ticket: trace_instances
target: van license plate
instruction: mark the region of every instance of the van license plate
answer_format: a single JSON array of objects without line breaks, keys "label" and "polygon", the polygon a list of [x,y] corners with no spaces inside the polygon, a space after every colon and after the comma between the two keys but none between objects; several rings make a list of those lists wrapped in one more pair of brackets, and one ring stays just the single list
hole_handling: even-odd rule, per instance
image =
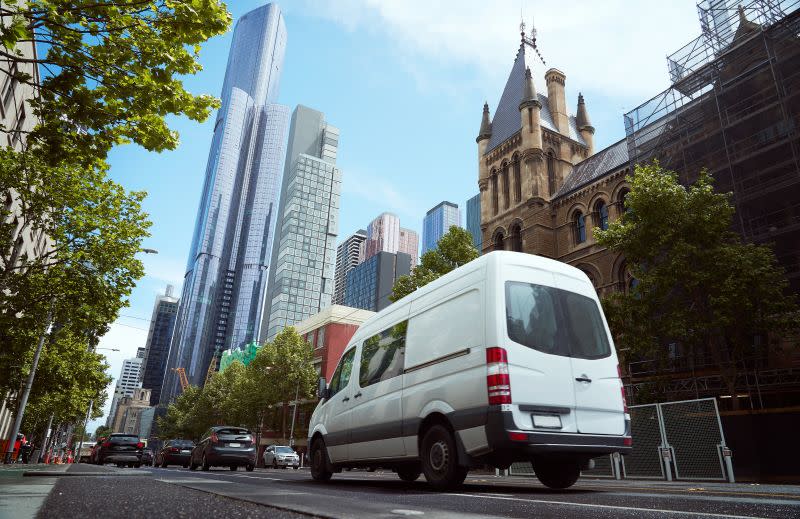
[{"label": "van license plate", "polygon": [[236,448],[241,447],[241,444],[239,443],[229,443],[228,446]]},{"label": "van license plate", "polygon": [[537,415],[532,415],[533,419],[533,423],[535,427],[558,429],[562,428],[560,416],[554,415]]}]

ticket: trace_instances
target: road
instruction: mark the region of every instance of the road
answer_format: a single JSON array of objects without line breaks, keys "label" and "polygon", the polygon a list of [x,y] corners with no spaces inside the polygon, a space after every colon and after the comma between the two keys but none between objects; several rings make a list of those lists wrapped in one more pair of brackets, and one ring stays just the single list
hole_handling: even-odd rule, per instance
[{"label": "road", "polygon": [[319,517],[342,518],[421,516],[431,518],[513,517],[594,518],[616,517],[655,518],[750,517],[781,518],[800,517],[800,487],[628,481],[584,479],[567,491],[551,491],[530,478],[498,478],[488,475],[471,475],[459,491],[441,493],[430,491],[423,479],[411,484],[400,481],[393,473],[355,471],[336,474],[329,483],[314,483],[307,471],[260,469],[250,473],[216,469],[206,472],[175,468],[121,469],[83,466],[80,470],[89,472],[60,478],[39,514],[40,518],[67,517],[180,517]]}]

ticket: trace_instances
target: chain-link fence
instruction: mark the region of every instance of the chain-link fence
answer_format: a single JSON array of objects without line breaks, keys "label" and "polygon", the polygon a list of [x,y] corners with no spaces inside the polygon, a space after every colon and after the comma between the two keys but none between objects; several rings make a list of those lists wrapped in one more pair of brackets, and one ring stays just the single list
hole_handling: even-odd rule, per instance
[{"label": "chain-link fence", "polygon": [[633,448],[631,452],[623,457],[623,472],[625,477],[664,479],[663,465],[660,459],[660,448],[662,444],[660,417],[657,404],[634,406],[629,407],[631,421],[633,444]]}]

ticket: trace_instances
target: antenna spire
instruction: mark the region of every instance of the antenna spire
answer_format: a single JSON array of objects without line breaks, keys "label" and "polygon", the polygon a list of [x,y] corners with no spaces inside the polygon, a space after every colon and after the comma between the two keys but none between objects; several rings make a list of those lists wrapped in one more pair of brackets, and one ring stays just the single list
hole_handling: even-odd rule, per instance
[{"label": "antenna spire", "polygon": [[542,64],[547,65],[537,45],[536,40],[537,33],[532,16],[532,20],[530,37],[526,36],[525,31],[525,25],[523,20],[520,25],[522,41],[522,44],[530,46],[535,52]]}]

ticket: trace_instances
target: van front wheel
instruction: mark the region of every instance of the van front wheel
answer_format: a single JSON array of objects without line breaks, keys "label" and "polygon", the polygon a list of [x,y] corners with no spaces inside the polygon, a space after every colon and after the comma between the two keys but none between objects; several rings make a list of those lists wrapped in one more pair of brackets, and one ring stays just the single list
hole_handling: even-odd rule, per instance
[{"label": "van front wheel", "polygon": [[328,458],[324,440],[320,439],[316,439],[312,445],[311,454],[311,474],[313,479],[317,481],[328,481],[332,476],[332,472],[328,470]]},{"label": "van front wheel", "polygon": [[580,467],[579,463],[568,460],[544,460],[540,459],[532,461],[532,466],[537,477],[542,484],[552,489],[565,489],[571,487],[578,479],[580,475]]},{"label": "van front wheel", "polygon": [[436,424],[427,430],[422,441],[422,468],[428,483],[438,490],[445,490],[461,485],[466,477],[467,469],[458,465],[458,456],[455,441],[449,430],[443,426]]}]

